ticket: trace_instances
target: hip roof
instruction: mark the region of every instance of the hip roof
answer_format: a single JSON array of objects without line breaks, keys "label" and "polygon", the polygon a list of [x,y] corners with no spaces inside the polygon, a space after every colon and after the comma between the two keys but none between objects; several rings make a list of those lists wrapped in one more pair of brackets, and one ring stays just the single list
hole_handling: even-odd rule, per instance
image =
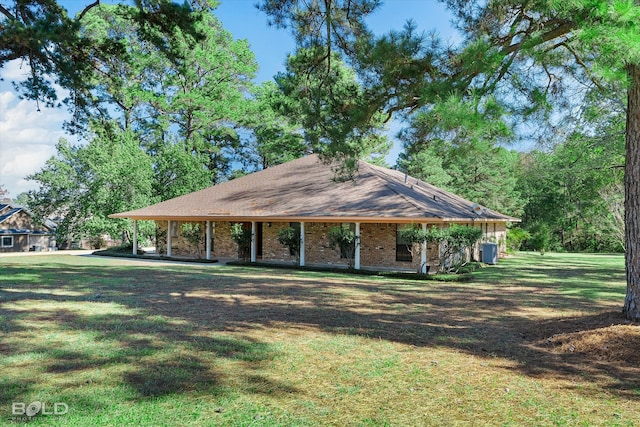
[{"label": "hip roof", "polygon": [[477,204],[401,172],[373,165],[362,160],[358,161],[358,169],[352,180],[336,181],[334,169],[328,164],[321,161],[316,154],[304,157],[195,192],[139,209],[110,215],[113,218],[168,220],[247,220],[316,221],[415,222],[428,220],[434,222],[469,221],[520,221],[514,218],[489,209],[479,208]]}]

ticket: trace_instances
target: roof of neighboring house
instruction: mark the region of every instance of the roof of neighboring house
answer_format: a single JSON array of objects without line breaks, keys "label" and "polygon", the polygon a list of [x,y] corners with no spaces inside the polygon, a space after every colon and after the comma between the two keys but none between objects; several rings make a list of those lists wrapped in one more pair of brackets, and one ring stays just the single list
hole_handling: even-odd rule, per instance
[{"label": "roof of neighboring house", "polygon": [[[32,216],[28,211],[21,207],[17,207],[13,208],[7,204],[0,204],[0,212],[6,208],[11,208],[10,210],[0,216],[0,225],[8,219],[17,214],[24,211],[27,215]],[[0,232],[4,232],[5,234],[9,231],[12,231],[11,234],[24,234],[28,232],[32,234],[41,234],[44,232],[41,230],[31,230],[23,229],[19,230],[15,229],[2,229]],[[43,225],[46,229],[51,230],[55,229],[57,225],[53,221],[46,219]]]},{"label": "roof of neighboring house", "polygon": [[[8,219],[14,215],[22,211],[24,209],[20,208],[12,208],[4,214],[0,216],[0,224]],[[0,210],[5,209],[3,208],[10,207],[7,205],[0,205]]]},{"label": "roof of neighboring house", "polygon": [[377,166],[359,160],[358,170],[353,180],[337,182],[331,165],[321,162],[316,154],[298,159],[195,192],[136,210],[109,215],[113,218],[167,220],[206,220],[317,221],[408,222],[428,220],[432,222],[461,221],[520,221],[517,219],[488,209],[480,208],[472,202],[398,171]]},{"label": "roof of neighboring house", "polygon": [[51,233],[50,231],[44,230],[19,229],[0,229],[0,235],[23,235],[27,234],[32,235],[50,235]]}]

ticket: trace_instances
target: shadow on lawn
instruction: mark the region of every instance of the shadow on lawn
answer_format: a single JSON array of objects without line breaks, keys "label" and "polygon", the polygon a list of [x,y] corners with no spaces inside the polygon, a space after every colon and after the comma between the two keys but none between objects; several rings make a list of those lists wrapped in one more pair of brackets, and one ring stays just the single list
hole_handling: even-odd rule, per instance
[{"label": "shadow on lawn", "polygon": [[[230,375],[198,357],[174,357],[149,364],[141,361],[168,343],[179,343],[186,348],[217,357],[241,361],[254,369],[244,380],[247,390],[289,393],[295,391],[283,383],[275,384],[257,374],[261,363],[276,356],[271,344],[250,339],[247,334],[268,327],[318,328],[328,332],[376,338],[419,346],[445,346],[481,357],[499,357],[516,361],[518,370],[529,376],[563,378],[586,377],[617,394],[635,396],[640,384],[640,356],[632,351],[627,359],[608,363],[586,354],[564,354],[557,352],[548,340],[558,334],[594,330],[624,321],[611,305],[605,306],[595,298],[596,291],[571,294],[562,291],[566,277],[552,269],[525,271],[514,280],[505,280],[505,273],[498,270],[485,273],[484,278],[495,276],[495,284],[477,283],[428,283],[374,280],[331,275],[321,276],[274,270],[149,268],[91,267],[65,266],[65,270],[42,268],[37,273],[48,280],[20,282],[21,266],[4,269],[14,277],[13,291],[5,291],[12,283],[3,282],[0,293],[6,332],[21,330],[21,318],[39,316],[37,312],[10,311],[11,303],[27,300],[68,302],[115,303],[137,311],[136,315],[108,316],[56,311],[54,315],[65,328],[93,331],[99,340],[120,340],[122,351],[117,355],[107,355],[83,362],[83,354],[51,355],[54,360],[47,368],[52,372],[63,372],[121,362],[137,366],[135,371],[125,373],[124,380],[141,396],[156,396],[189,390],[225,387]],[[584,316],[549,319],[548,314],[556,310],[577,308],[584,312]],[[11,354],[29,351],[48,351],[34,347],[5,348],[0,351]],[[140,341],[136,334],[152,334],[159,339],[158,343]],[[580,282],[580,274],[589,275],[589,268],[578,268],[571,279]],[[73,295],[55,294],[53,291],[80,290],[85,293]],[[233,334],[233,338],[210,336],[211,332]],[[545,276],[538,286],[529,276]],[[624,277],[624,270],[604,273],[613,274]],[[12,396],[0,394],[0,402]],[[589,282],[603,277],[588,277]]]},{"label": "shadow on lawn", "polygon": [[[117,365],[127,366],[121,377],[136,397],[155,397],[192,391],[206,392],[213,396],[226,392],[229,382],[244,385],[246,390],[254,394],[267,391],[271,394],[295,392],[287,385],[262,377],[258,372],[261,363],[274,358],[274,351],[269,344],[239,335],[232,338],[223,336],[209,337],[198,333],[205,328],[189,322],[177,326],[158,316],[150,306],[141,313],[113,315],[93,315],[79,314],[69,309],[11,310],[11,302],[27,301],[98,304],[115,302],[119,304],[136,306],[143,302],[134,295],[121,298],[103,298],[100,303],[95,303],[95,297],[69,296],[27,292],[6,292],[0,288],[0,300],[3,319],[11,319],[3,324],[3,331],[12,334],[30,333],[30,329],[21,325],[24,320],[29,323],[54,322],[61,331],[87,332],[96,343],[112,342],[111,350],[105,354],[91,349],[71,350],[60,349],[51,343],[43,344],[38,340],[21,341],[17,344],[3,344],[0,350],[2,356],[36,355],[35,364],[47,374],[71,376],[68,385],[82,386],[87,382],[83,374]],[[0,407],[38,388],[38,377],[26,382],[22,375],[18,381],[0,380]],[[227,372],[211,360],[217,359],[232,360],[244,364],[249,372]],[[152,335],[154,340],[138,337]],[[119,294],[117,286],[110,294]]]}]

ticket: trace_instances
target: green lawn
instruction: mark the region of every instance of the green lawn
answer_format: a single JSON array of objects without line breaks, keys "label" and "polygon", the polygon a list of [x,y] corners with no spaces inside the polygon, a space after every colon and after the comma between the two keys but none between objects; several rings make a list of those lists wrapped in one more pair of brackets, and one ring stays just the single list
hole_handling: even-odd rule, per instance
[{"label": "green lawn", "polygon": [[640,331],[619,316],[625,292],[624,259],[618,255],[520,254],[478,271],[471,282],[460,283],[406,280],[282,270],[202,265],[139,266],[127,261],[102,257],[53,256],[0,258],[0,423],[21,423],[22,419],[12,415],[13,403],[42,401],[50,413],[55,402],[67,404],[68,414],[38,415],[29,421],[33,425],[122,426],[230,425],[234,426],[331,425],[371,426],[398,425],[550,426],[640,425]]}]

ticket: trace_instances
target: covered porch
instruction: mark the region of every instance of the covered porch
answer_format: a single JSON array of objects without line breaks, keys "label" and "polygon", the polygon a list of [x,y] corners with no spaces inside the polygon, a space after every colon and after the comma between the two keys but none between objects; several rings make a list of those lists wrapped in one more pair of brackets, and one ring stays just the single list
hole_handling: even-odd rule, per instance
[{"label": "covered porch", "polygon": [[[253,263],[260,262],[298,264],[302,266],[340,266],[348,264],[341,251],[328,246],[328,232],[334,226],[349,226],[356,236],[352,264],[354,269],[385,269],[430,272],[437,270],[439,249],[436,244],[423,243],[419,257],[413,258],[406,244],[398,239],[397,231],[410,225],[424,229],[435,226],[443,227],[447,224],[432,222],[423,222],[419,224],[399,221],[382,223],[378,220],[362,221],[284,221],[280,220],[248,221],[244,217],[229,221],[195,220],[184,221],[172,220],[156,221],[159,236],[156,248],[158,255],[170,257],[186,257],[210,260],[217,259],[243,259]],[[300,231],[300,242],[299,259],[277,240],[278,233],[282,228],[296,226]],[[251,239],[246,251],[242,254],[238,246],[231,238],[230,228],[233,223],[241,223],[250,231]],[[185,240],[181,234],[182,224],[199,224],[202,236],[198,248],[187,250]],[[479,222],[473,226],[482,228],[487,240],[503,241],[507,231],[503,224],[499,225]],[[137,230],[137,221],[134,221],[133,246],[133,253],[137,254],[139,250]]]}]

